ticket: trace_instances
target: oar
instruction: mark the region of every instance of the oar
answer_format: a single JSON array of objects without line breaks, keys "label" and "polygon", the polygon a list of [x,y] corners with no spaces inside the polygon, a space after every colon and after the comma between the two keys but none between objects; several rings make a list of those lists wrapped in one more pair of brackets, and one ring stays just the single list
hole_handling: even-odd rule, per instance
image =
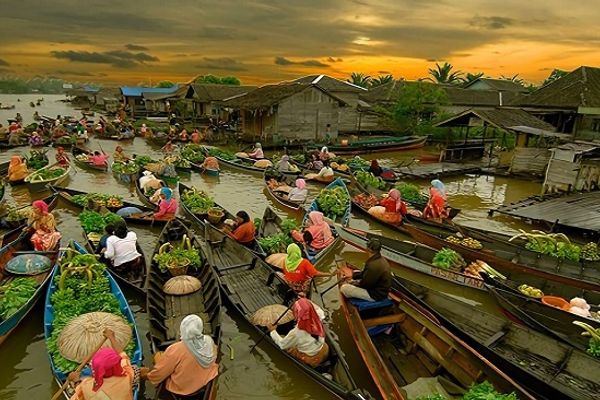
[{"label": "oar", "polygon": [[[85,366],[85,365],[89,363],[95,354],[97,352],[98,352],[105,342],[107,338],[103,338],[103,339],[95,349],[95,350],[91,352],[85,360],[81,362],[77,369],[73,372],[75,372],[79,373]],[[64,383],[61,387],[54,395],[51,400],[56,400],[61,397],[61,395],[67,387],[69,383],[69,381],[68,376]]]},{"label": "oar", "polygon": [[[286,309],[277,319],[272,325],[277,325],[277,324],[287,313],[293,306],[295,302],[294,300]],[[261,337],[250,350],[249,352],[252,353],[252,352],[266,337],[268,333],[267,332],[263,332]]]}]

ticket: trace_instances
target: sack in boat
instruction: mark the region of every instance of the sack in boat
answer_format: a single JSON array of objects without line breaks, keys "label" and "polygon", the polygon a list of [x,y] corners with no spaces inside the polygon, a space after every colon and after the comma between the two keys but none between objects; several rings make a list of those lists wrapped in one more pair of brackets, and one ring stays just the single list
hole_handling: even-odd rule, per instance
[{"label": "sack in boat", "polygon": [[373,216],[377,218],[382,219],[384,214],[386,213],[386,211],[385,207],[381,206],[374,206],[370,208],[369,207],[368,213]]},{"label": "sack in boat", "polygon": [[273,166],[272,162],[270,160],[262,159],[260,160],[259,160],[254,163],[254,167],[264,169],[269,168]]},{"label": "sack in boat", "polygon": [[9,260],[6,266],[6,270],[11,273],[18,275],[36,275],[48,271],[52,266],[52,261],[48,257],[37,254],[22,254],[24,255],[19,255]]},{"label": "sack in boat", "polygon": [[287,255],[288,254],[282,253],[275,253],[266,257],[265,261],[269,264],[277,268],[282,269],[284,268],[285,262]]},{"label": "sack in boat", "polygon": [[239,152],[235,153],[235,156],[239,158],[249,158],[249,157],[248,153],[244,152]]},{"label": "sack in boat", "polygon": [[160,163],[147,163],[144,168],[147,170],[156,174],[158,174],[160,173],[162,168]]},{"label": "sack in boat", "polygon": [[170,279],[164,284],[163,289],[163,293],[170,295],[185,295],[193,293],[201,289],[201,282],[197,278],[187,275],[180,275],[182,276],[177,276]]}]

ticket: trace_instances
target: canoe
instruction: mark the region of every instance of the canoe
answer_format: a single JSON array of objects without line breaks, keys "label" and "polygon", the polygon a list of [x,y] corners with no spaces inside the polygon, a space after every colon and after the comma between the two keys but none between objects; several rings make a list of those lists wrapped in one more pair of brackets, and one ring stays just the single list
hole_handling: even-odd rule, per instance
[{"label": "canoe", "polygon": [[[135,344],[134,353],[130,364],[140,367],[142,366],[142,345],[137,327],[135,321],[133,313],[126,299],[119,286],[107,269],[105,273],[109,282],[111,293],[118,301],[120,309],[122,313],[132,327],[133,331],[132,339]],[[50,284],[46,292],[44,312],[44,335],[47,344],[51,336],[52,332],[54,317],[54,309],[51,300],[53,294],[59,290],[54,280],[54,276],[60,273],[60,268],[55,268],[51,275]],[[62,386],[66,380],[67,376],[56,367],[49,352],[48,356],[52,372],[58,385]],[[84,247],[74,241],[68,245],[82,254],[88,253]],[[82,378],[91,375],[90,367],[86,367],[81,374]],[[139,387],[133,389],[133,400],[138,398]],[[69,399],[73,393],[68,393],[64,391],[64,398]]]},{"label": "canoe", "polygon": [[[417,394],[411,390],[409,385],[419,382],[427,382],[431,386],[436,383],[454,395],[463,394],[473,385],[485,380],[492,384],[499,393],[516,393],[521,400],[536,399],[504,373],[468,345],[442,326],[425,308],[416,303],[393,287],[387,300],[373,303],[348,299],[340,293],[341,310],[347,321],[347,327],[363,360],[383,399],[390,400],[414,398]],[[434,391],[427,391],[422,389],[417,396],[434,395]]]},{"label": "canoe", "polygon": [[303,203],[287,200],[287,193],[284,191],[273,190],[269,185],[269,180],[274,180],[281,184],[285,185],[289,189],[295,187],[295,178],[278,173],[272,169],[268,169],[264,171],[264,179],[266,190],[273,200],[285,209],[296,212],[303,210]]},{"label": "canoe", "polygon": [[[143,211],[141,214],[134,214],[123,218],[127,221],[125,222],[143,225],[153,225],[157,226],[166,224],[167,220],[153,219],[154,209],[147,207],[139,204],[123,201],[123,206],[120,208],[129,207],[135,207]],[[80,209],[84,208],[73,201],[72,197],[76,195],[81,195],[90,194],[86,192],[73,189],[55,186],[49,187],[60,196],[59,197],[73,206]],[[114,212],[118,211],[118,208],[107,207],[110,211]]]},{"label": "canoe", "polygon": [[[33,232],[23,232],[22,227],[16,229],[5,234],[2,240],[2,246],[0,249],[0,287],[9,283],[18,276],[11,273],[5,270],[6,264],[15,256],[15,252],[30,252],[35,253],[32,245],[30,239]],[[0,318],[0,345],[4,342],[12,332],[27,315],[31,310],[45,291],[52,272],[52,268],[47,271],[30,277],[35,279],[38,285],[35,291],[31,296],[30,299],[5,319]],[[57,262],[60,244],[57,244],[54,250],[44,254],[51,259],[53,265]],[[0,299],[4,296],[0,293]]]},{"label": "canoe", "polygon": [[[321,170],[319,170],[312,168],[308,168],[308,165],[305,163],[301,163],[290,158],[290,163],[294,164],[296,166],[302,171],[301,175],[305,175],[308,173],[317,173]],[[352,175],[350,171],[342,171],[338,169],[332,168],[336,177],[338,176],[343,178],[350,179]],[[321,182],[316,180],[315,180],[317,182]]]},{"label": "canoe", "polygon": [[267,206],[265,209],[261,222],[257,232],[257,236],[259,238],[281,233],[282,231],[281,224],[283,221],[281,217],[275,213],[271,207]]},{"label": "canoe", "polygon": [[139,171],[135,179],[135,186],[138,197],[144,205],[155,210],[157,209],[158,205],[150,201],[150,196],[147,196],[142,188],[140,187],[139,180],[143,175],[142,171]]},{"label": "canoe", "polygon": [[434,291],[412,282],[396,277],[403,287],[402,291],[417,303],[428,307],[429,312],[437,318],[444,327],[466,342],[487,359],[522,385],[526,387],[539,398],[550,400],[560,399],[587,400],[597,399],[597,395],[600,390],[600,360],[546,335],[483,311],[470,304],[439,292]]},{"label": "canoe", "polygon": [[[68,167],[60,167],[58,163],[55,163],[44,167],[28,175],[24,180],[30,192],[36,193],[41,192],[47,189],[47,186],[53,185],[57,185],[66,180],[70,173],[72,167],[69,163]],[[57,177],[51,179],[39,180],[32,181],[32,178],[42,170],[49,170],[59,168],[64,169],[64,173]]]},{"label": "canoe", "polygon": [[[206,262],[200,269],[188,270],[188,275],[198,278],[202,285],[201,290],[187,295],[168,295],[163,292],[163,286],[171,278],[171,274],[161,272],[153,260],[150,267],[148,277],[147,306],[149,321],[150,342],[153,353],[164,350],[171,344],[177,342],[180,338],[179,328],[182,319],[189,314],[196,314],[204,320],[204,332],[211,335],[216,345],[220,348],[221,330],[221,300],[218,282],[218,276]],[[163,243],[178,242],[187,234],[193,246],[200,251],[201,245],[200,240],[178,219],[171,221],[166,225],[160,235],[154,253],[156,254]],[[202,389],[201,393],[196,394],[191,398],[198,399],[213,399],[216,393],[216,383],[217,377]]]},{"label": "canoe", "polygon": [[90,151],[89,151],[77,146],[73,146],[72,151],[73,160],[76,165],[77,166],[82,169],[102,171],[105,172],[108,170],[108,163],[102,166],[98,166],[93,164],[86,160],[82,160],[78,159],[78,156],[85,155],[89,157],[94,154]]},{"label": "canoe", "polygon": [[[190,219],[194,223],[203,229],[204,226],[209,224],[214,226],[221,231],[226,227],[223,221],[230,219],[236,221],[236,216],[215,202],[215,207],[221,208],[224,212],[224,215],[219,224],[208,223],[208,214],[197,214],[195,213],[181,201],[180,204],[184,212]],[[261,257],[266,257],[266,254],[256,239],[250,251]],[[192,189],[192,188],[180,182],[178,188],[179,194],[179,199],[182,199],[184,193]]]},{"label": "canoe", "polygon": [[[10,212],[8,210],[0,215],[0,219],[4,219],[7,224],[12,228],[16,228],[23,227],[27,221],[28,217],[19,220],[7,221],[6,218]],[[48,205],[49,211],[52,211],[56,206],[58,202],[58,196],[54,193],[48,197],[41,199]],[[19,207],[14,210],[23,210],[32,206],[28,204]]]},{"label": "canoe", "polygon": [[[259,159],[253,159],[237,158],[233,160],[228,160],[219,156],[213,156],[219,161],[219,165],[222,166],[224,165],[230,168],[246,172],[263,174],[266,168],[255,167],[254,164]],[[208,148],[204,147],[205,155],[210,155]],[[269,159],[263,158],[264,161]]]},{"label": "canoe", "polygon": [[526,283],[541,289],[546,293],[556,295],[570,299],[577,296],[586,298],[590,304],[600,304],[600,293],[591,293],[600,291],[600,270],[562,264],[541,262],[542,258],[527,257],[523,253],[515,251],[508,251],[497,242],[491,241],[486,237],[465,232],[464,237],[470,234],[482,243],[483,249],[477,250],[446,241],[447,237],[461,232],[463,228],[457,225],[445,225],[442,229],[441,225],[405,224],[404,227],[414,240],[437,249],[445,247],[450,248],[458,252],[469,262],[479,259],[485,262],[508,277],[512,281]]},{"label": "canoe", "polygon": [[[261,335],[265,335],[264,341],[270,344],[300,370],[330,393],[340,399],[367,399],[369,395],[363,395],[359,397],[361,393],[350,374],[346,361],[337,344],[332,338],[330,333],[326,331],[326,340],[330,349],[330,359],[315,369],[298,361],[286,352],[280,350],[263,328],[252,324],[252,317],[257,310],[264,306],[276,304],[288,305],[286,300],[292,300],[294,296],[289,287],[264,261],[212,226],[207,224],[204,233],[206,244],[208,262],[218,275],[222,293],[232,305]],[[291,329],[287,325],[280,325],[279,330],[282,334],[284,328]],[[332,379],[325,378],[324,373],[331,375]]]},{"label": "canoe", "polygon": [[383,137],[359,140],[347,144],[331,145],[326,144],[311,146],[314,148],[319,149],[326,146],[330,152],[337,154],[344,154],[353,155],[380,152],[398,151],[415,149],[423,147],[428,137],[412,136],[406,136],[404,137]]}]

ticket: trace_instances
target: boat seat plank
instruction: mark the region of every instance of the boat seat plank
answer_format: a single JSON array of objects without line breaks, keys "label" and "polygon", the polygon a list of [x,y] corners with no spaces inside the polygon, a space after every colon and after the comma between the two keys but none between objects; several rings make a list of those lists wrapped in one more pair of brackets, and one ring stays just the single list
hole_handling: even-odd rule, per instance
[{"label": "boat seat plank", "polygon": [[247,314],[253,313],[260,308],[272,304],[280,304],[284,301],[279,295],[272,293],[269,287],[266,287],[264,283],[265,281],[260,270],[254,269],[250,270],[238,271],[235,273],[226,274],[221,277],[222,284],[227,287],[228,290],[235,295],[239,303]]},{"label": "boat seat plank", "polygon": [[401,322],[406,318],[406,314],[393,314],[385,316],[373,318],[363,320],[365,327],[368,328],[375,326],[382,325],[393,324]]},{"label": "boat seat plank", "polygon": [[485,347],[490,347],[503,338],[508,332],[509,331],[501,330],[487,339],[484,343]]}]

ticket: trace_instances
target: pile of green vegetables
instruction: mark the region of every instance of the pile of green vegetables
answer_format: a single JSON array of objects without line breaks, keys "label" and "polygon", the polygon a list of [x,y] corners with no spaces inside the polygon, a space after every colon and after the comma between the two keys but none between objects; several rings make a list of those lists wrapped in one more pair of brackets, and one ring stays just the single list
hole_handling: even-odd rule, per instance
[{"label": "pile of green vegetables", "polygon": [[[517,396],[514,392],[509,394],[504,394],[497,392],[492,384],[487,381],[481,383],[472,385],[466,393],[462,396],[462,400],[518,400]],[[449,400],[441,394],[431,394],[433,395],[418,396],[415,400]]]},{"label": "pile of green vegetables", "polygon": [[31,150],[30,155],[23,158],[25,158],[28,169],[33,170],[37,170],[49,164],[48,158],[46,154],[48,150]]},{"label": "pile of green vegetables", "polygon": [[81,207],[87,207],[90,200],[91,200],[99,206],[103,206],[111,208],[119,208],[123,206],[122,197],[117,195],[113,195],[98,193],[89,193],[85,194],[80,194],[72,196],[71,199],[74,203]]},{"label": "pile of green vegetables", "polygon": [[140,156],[136,156],[134,160],[134,161],[138,166],[142,168],[146,165],[150,163],[156,163],[156,160],[154,160],[150,157],[148,156],[142,155]]},{"label": "pile of green vegetables", "polygon": [[327,217],[333,220],[344,215],[350,202],[350,198],[346,190],[341,187],[336,187],[332,189],[323,189],[316,199],[317,204],[321,212]]},{"label": "pile of green vegetables", "polygon": [[229,151],[221,150],[217,148],[206,148],[206,150],[210,156],[216,157],[225,160],[231,161],[237,159],[237,156]]},{"label": "pile of green vegetables", "polygon": [[187,169],[191,168],[191,162],[188,160],[182,157],[177,157],[174,163],[174,165],[178,168],[183,168]]},{"label": "pile of green vegetables", "polygon": [[105,225],[111,224],[116,225],[124,222],[123,218],[116,214],[112,213],[108,213],[102,214],[92,211],[82,211],[78,216],[80,223],[86,234],[93,232],[100,233],[104,232]]},{"label": "pile of green vegetables", "polygon": [[400,183],[394,186],[401,194],[403,200],[408,203],[413,204],[425,205],[428,201],[428,197],[422,194],[417,186],[412,184],[406,183]]},{"label": "pile of green vegetables", "polygon": [[18,277],[3,285],[0,288],[0,321],[6,320],[19,310],[23,305],[29,301],[39,286],[36,280],[31,277]]},{"label": "pile of green vegetables", "polygon": [[66,145],[75,144],[77,141],[77,136],[75,135],[66,135],[68,136],[63,136],[59,138],[55,141],[55,143],[61,145],[61,144]]},{"label": "pile of green vegetables", "polygon": [[[57,290],[51,297],[54,318],[52,326],[52,333],[47,342],[47,347],[56,368],[65,374],[76,369],[79,364],[63,358],[58,349],[57,341],[62,329],[72,320],[82,314],[93,312],[108,312],[119,316],[127,320],[121,311],[118,300],[111,291],[104,264],[100,263],[93,254],[80,254],[70,249],[61,260],[61,274],[57,274],[54,279],[54,284],[57,285]],[[135,345],[133,339],[124,350],[132,358]],[[83,268],[83,272],[70,274],[70,267]]]},{"label": "pile of green vegetables", "polygon": [[364,159],[359,156],[356,156],[351,159],[346,162],[345,162],[351,170],[355,171],[368,169],[370,165],[369,161]]},{"label": "pile of green vegetables", "polygon": [[181,156],[187,160],[194,163],[202,163],[205,159],[203,147],[202,145],[191,143],[193,144],[186,144],[181,151]]},{"label": "pile of green vegetables", "polygon": [[580,321],[574,321],[573,324],[578,326],[584,329],[584,332],[581,334],[590,337],[588,344],[587,353],[596,358],[600,358],[600,328],[596,328],[584,322]]},{"label": "pile of green vegetables", "polygon": [[[510,242],[516,239],[526,239],[525,248],[532,251],[571,261],[577,262],[581,259],[582,253],[582,249],[579,245],[572,243],[566,235],[561,233],[547,233],[542,231],[534,230],[528,233],[521,229],[519,233],[508,240]],[[600,257],[597,253],[593,253],[591,246],[587,246],[585,256],[590,257],[592,261],[597,261]]]},{"label": "pile of green vegetables", "polygon": [[456,270],[460,271],[464,267],[466,266],[466,262],[460,254],[453,250],[448,248],[443,248],[437,252],[433,258],[432,263],[433,265],[446,270]]},{"label": "pile of green vegetables", "polygon": [[298,163],[303,164],[307,162],[307,158],[305,154],[303,153],[300,153],[296,154],[290,155],[290,160],[291,160]]},{"label": "pile of green vegetables", "polygon": [[33,174],[30,179],[32,182],[49,180],[57,178],[64,174],[65,174],[66,170],[59,167],[54,167],[56,168],[43,169]]},{"label": "pile of green vegetables", "polygon": [[380,190],[384,190],[387,186],[385,181],[380,177],[376,177],[371,173],[367,171],[357,171],[355,174],[357,180],[363,187],[367,188],[372,187]]},{"label": "pile of green vegetables", "polygon": [[209,209],[215,206],[215,202],[209,195],[202,191],[200,191],[195,188],[190,188],[192,189],[186,191],[182,194],[181,199],[183,203],[192,213],[197,214],[207,214]]},{"label": "pile of green vegetables", "polygon": [[32,210],[32,206],[27,206],[25,207],[19,207],[9,208],[6,218],[7,222],[15,222],[23,220],[29,218],[29,216]]},{"label": "pile of green vegetables", "polygon": [[[284,219],[280,226],[283,232],[259,238],[258,241],[260,245],[267,254],[281,253],[285,253],[289,244],[293,243],[293,240],[290,235],[292,230],[298,230],[301,228],[295,219]],[[254,225],[257,225],[256,220]],[[260,227],[260,222],[258,224]]]},{"label": "pile of green vegetables", "polygon": [[189,266],[193,268],[198,268],[203,264],[198,250],[193,248],[190,240],[187,235],[184,235],[180,243],[173,244],[169,242],[164,243],[159,249],[159,251],[153,256],[153,260],[157,263],[160,271],[164,273],[168,271],[169,267],[183,266],[184,262],[189,262]]},{"label": "pile of green vegetables", "polygon": [[138,173],[140,170],[140,166],[137,164],[132,162],[124,163],[120,162],[116,162],[112,164],[112,171],[117,173],[132,174]]}]

